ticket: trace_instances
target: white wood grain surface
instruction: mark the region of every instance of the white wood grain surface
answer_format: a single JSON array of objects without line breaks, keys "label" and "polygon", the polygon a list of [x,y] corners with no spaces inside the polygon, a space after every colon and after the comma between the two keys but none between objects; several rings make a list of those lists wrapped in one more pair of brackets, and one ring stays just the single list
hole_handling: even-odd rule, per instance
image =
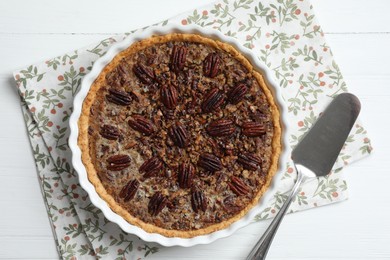
[{"label": "white wood grain surface", "polygon": [[[361,118],[373,142],[374,151],[371,156],[346,168],[350,190],[350,199],[345,202],[287,216],[274,241],[268,259],[390,259],[390,197],[388,193],[390,181],[390,140],[389,136],[390,130],[390,75],[388,62],[390,58],[390,18],[388,14],[390,0],[330,0],[324,1],[312,0],[313,5],[333,52],[351,91],[360,97],[363,106]],[[14,69],[84,46],[112,34],[119,33],[165,19],[187,10],[212,2],[211,0],[169,0],[107,1],[98,4],[94,0],[42,1],[15,0],[0,2],[0,133],[0,259],[58,259],[47,215],[39,188],[31,151],[11,74]],[[190,248],[164,248],[154,257],[160,259],[244,259],[268,223],[267,221],[250,225],[228,238],[220,240],[212,244]]]}]

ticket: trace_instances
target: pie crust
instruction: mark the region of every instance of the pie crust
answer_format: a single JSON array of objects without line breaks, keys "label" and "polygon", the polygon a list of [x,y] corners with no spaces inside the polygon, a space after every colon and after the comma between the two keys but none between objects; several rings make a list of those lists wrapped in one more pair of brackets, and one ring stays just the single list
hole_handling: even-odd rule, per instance
[{"label": "pie crust", "polygon": [[[174,33],[161,36],[154,36],[134,43],[125,50],[119,53],[101,72],[92,85],[83,103],[82,112],[78,122],[79,131],[78,144],[82,152],[82,160],[88,174],[88,178],[101,198],[106,201],[110,208],[130,223],[137,226],[150,233],[158,233],[167,237],[175,237],[188,238],[207,234],[227,227],[244,216],[251,208],[255,206],[269,186],[272,179],[276,172],[281,149],[281,137],[280,114],[271,91],[265,82],[260,72],[256,71],[248,60],[231,45],[196,34],[188,34]],[[148,133],[144,128],[140,129],[126,122],[134,120],[134,116],[124,113],[114,114],[119,110],[131,110],[134,102],[140,102],[134,94],[130,96],[114,93],[119,100],[109,102],[110,89],[122,89],[120,86],[111,87],[113,81],[109,84],[110,75],[118,76],[120,63],[136,58],[145,64],[145,59],[140,57],[144,50],[148,48],[168,48],[172,52],[175,45],[183,46],[188,49],[195,45],[195,55],[187,50],[187,57],[184,63],[179,53],[175,60],[172,53],[166,53],[170,58],[168,75],[179,74],[188,70],[191,63],[187,58],[191,57],[196,60],[196,48],[199,48],[201,60],[205,60],[204,48],[212,51],[238,63],[245,71],[245,78],[249,77],[249,81],[243,82],[231,82],[225,81],[225,86],[212,85],[213,79],[209,80],[210,86],[203,86],[204,92],[196,105],[198,107],[193,116],[196,120],[189,117],[194,122],[205,114],[205,121],[201,132],[196,132],[195,136],[206,138],[211,134],[213,140],[231,138],[242,144],[239,149],[233,145],[232,154],[225,160],[225,154],[218,156],[223,169],[210,169],[210,160],[200,164],[201,151],[187,152],[186,147],[193,147],[194,139],[189,137],[186,143],[174,136],[165,134],[163,144],[174,146],[176,151],[184,148],[184,159],[179,157],[176,159],[191,162],[194,168],[189,187],[185,187],[189,177],[181,178],[183,189],[177,175],[177,165],[170,168],[169,162],[158,156],[163,162],[163,170],[158,171],[157,176],[146,176],[145,171],[140,172],[140,166],[150,158],[150,151],[143,155],[134,148],[124,144],[115,146],[120,154],[123,149],[130,159],[116,158],[113,163],[109,162],[105,153],[119,154],[110,147],[102,153],[97,146],[102,138],[102,129],[106,122],[102,118],[102,113],[107,112],[102,103],[106,102],[118,108],[111,110],[107,117],[120,117],[124,115],[126,134],[123,138],[124,128],[120,128],[120,132],[108,130],[104,133],[111,143],[127,141],[134,135],[134,140],[145,140],[147,148],[149,138],[163,138],[155,135],[155,132],[170,133],[168,127],[158,126],[154,124],[152,134]],[[266,133],[259,135],[257,126],[249,125],[246,129],[244,123],[252,120],[254,115],[236,120],[229,117],[230,122],[216,122],[214,128],[209,124],[220,119],[225,119],[226,111],[230,112],[232,117],[241,111],[241,103],[245,102],[247,110],[253,108],[255,113],[260,98],[262,102],[262,108],[266,107],[266,123],[261,122]],[[134,68],[126,72],[135,82],[117,82],[114,84],[125,85],[123,88],[127,94],[132,87],[136,81],[137,88],[146,92],[136,94],[148,96],[153,96],[152,92],[159,92],[163,84],[157,80],[147,84],[135,73]],[[175,111],[174,118],[169,120],[180,121],[179,117],[185,117],[179,108],[175,108],[181,99],[186,100],[184,96],[180,96],[180,83],[173,86],[179,94],[172,102],[172,92],[168,92],[168,97],[164,100],[153,100],[147,103],[155,110],[162,108]],[[151,203],[152,195],[160,188],[159,181],[172,182],[173,188],[165,188],[161,191],[164,198],[163,209],[158,208],[162,198],[157,198],[157,203],[150,212],[150,206],[146,205],[135,214],[128,212],[137,207],[127,205],[137,198],[144,196],[140,201]],[[181,219],[188,214],[184,214],[169,215],[171,211],[175,212],[177,206],[173,202],[172,194],[180,193],[182,189],[189,198],[184,206],[189,209],[188,217],[184,226],[180,228]],[[203,76],[199,70],[195,70],[195,76],[202,78],[215,77],[229,77],[223,74],[225,64],[221,64],[225,59],[220,58],[219,66],[216,70],[220,75],[212,75],[217,62],[210,57],[209,70],[205,70],[205,62],[193,66],[203,67]],[[133,195],[129,201],[124,202],[119,194],[126,185],[122,178],[131,180],[138,179],[137,195]],[[193,224],[198,219],[204,220],[206,214],[212,216],[214,208],[222,216],[228,216],[206,223]],[[243,156],[246,142],[264,152],[260,154],[253,153],[255,158]],[[215,87],[225,97],[216,105],[215,100],[205,101]],[[225,206],[217,206],[226,202],[222,198],[235,200],[239,205],[231,206],[229,210],[235,209],[232,214],[224,212]],[[222,182],[209,186],[204,183],[208,176],[214,176],[220,172]],[[212,199],[207,197],[209,189],[214,188],[219,185],[223,187],[221,198],[217,195]],[[148,67],[153,69],[159,61],[154,60],[144,66],[141,72],[148,76]],[[201,199],[193,204],[192,197],[195,191],[203,191]],[[235,87],[240,84],[244,84],[245,98],[241,95],[243,90],[225,91]],[[249,182],[254,174],[262,175],[258,178],[253,176],[256,187]],[[243,206],[237,197],[247,197]],[[146,187],[150,179],[154,179],[152,187]],[[256,165],[256,160],[261,156],[262,162]],[[167,221],[160,219],[160,215],[166,217]],[[104,164],[111,169],[104,171]],[[198,155],[198,163],[192,159]],[[121,185],[114,189],[116,181]],[[197,184],[202,185],[207,189],[199,188]],[[206,144],[201,143],[205,148],[210,149]],[[219,114],[216,116],[206,116],[209,114]],[[202,207],[206,200],[206,210]],[[191,132],[185,124],[186,131]],[[259,99],[255,94],[262,95]],[[212,150],[209,154],[215,155]],[[175,123],[170,123],[171,128]],[[247,181],[244,176],[249,176]],[[232,166],[228,167],[229,162]]]}]

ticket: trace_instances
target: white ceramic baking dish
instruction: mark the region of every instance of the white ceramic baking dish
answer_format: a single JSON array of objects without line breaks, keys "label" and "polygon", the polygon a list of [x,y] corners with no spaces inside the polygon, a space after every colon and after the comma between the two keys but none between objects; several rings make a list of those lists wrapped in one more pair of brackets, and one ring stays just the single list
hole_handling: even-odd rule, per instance
[{"label": "white ceramic baking dish", "polygon": [[[208,29],[193,25],[181,26],[167,25],[165,26],[155,26],[133,33],[121,42],[115,44],[109,49],[105,55],[100,58],[95,62],[91,71],[84,78],[80,90],[74,99],[73,112],[69,120],[71,132],[69,139],[69,145],[72,151],[72,163],[79,176],[80,185],[84,188],[89,195],[91,202],[102,211],[107,219],[119,225],[125,232],[137,235],[142,239],[149,242],[156,242],[164,246],[182,246],[187,247],[199,244],[208,244],[220,238],[226,237],[232,234],[238,229],[247,225],[253,221],[255,215],[264,210],[267,203],[275,193],[277,184],[286,161],[286,140],[288,128],[286,126],[286,108],[283,107],[283,100],[280,93],[278,84],[276,84],[272,78],[273,72],[268,69],[250,50],[242,46],[236,39],[224,35],[218,31],[213,29]],[[80,116],[83,102],[89,90],[91,85],[103,69],[116,55],[130,46],[134,42],[156,35],[163,35],[176,32],[179,33],[188,33],[197,34],[227,43],[231,45],[241,52],[264,77],[268,86],[270,87],[281,113],[282,137],[282,153],[280,158],[278,170],[272,181],[271,185],[255,207],[250,210],[246,215],[226,228],[209,234],[190,238],[185,238],[167,237],[154,233],[149,233],[140,228],[129,223],[120,216],[111,210],[104,200],[100,198],[95,189],[88,179],[87,173],[81,158],[81,151],[77,144],[78,134],[78,120]]]}]

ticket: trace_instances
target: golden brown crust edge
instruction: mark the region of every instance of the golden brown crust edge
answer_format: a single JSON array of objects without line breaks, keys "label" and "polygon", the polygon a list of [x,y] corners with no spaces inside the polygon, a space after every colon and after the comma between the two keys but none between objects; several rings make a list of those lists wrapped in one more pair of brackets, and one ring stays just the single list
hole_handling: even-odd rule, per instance
[{"label": "golden brown crust edge", "polygon": [[[151,37],[133,44],[128,48],[117,55],[113,59],[102,71],[92,85],[83,103],[82,110],[78,123],[79,130],[78,143],[82,153],[82,161],[85,166],[88,176],[89,181],[93,184],[100,197],[105,201],[111,209],[131,224],[139,227],[149,233],[158,233],[167,237],[175,237],[188,238],[208,234],[218,230],[222,230],[243,217],[248,211],[258,204],[260,198],[268,188],[278,168],[278,163],[281,151],[281,136],[282,132],[280,122],[280,113],[274,99],[271,91],[267,86],[261,74],[254,70],[250,62],[240,53],[235,48],[228,44],[193,34],[187,34],[173,33],[167,35]],[[160,43],[168,42],[169,41],[187,41],[203,43],[225,51],[229,53],[243,64],[254,76],[265,94],[270,106],[273,119],[274,129],[274,135],[272,141],[272,146],[273,154],[268,174],[265,183],[251,202],[243,210],[233,217],[220,223],[215,224],[202,229],[185,231],[164,229],[142,221],[132,216],[117,203],[111,195],[107,193],[98,176],[91,159],[89,151],[88,132],[90,108],[94,101],[98,91],[105,79],[106,74],[116,67],[123,57],[127,56],[149,46]]]}]

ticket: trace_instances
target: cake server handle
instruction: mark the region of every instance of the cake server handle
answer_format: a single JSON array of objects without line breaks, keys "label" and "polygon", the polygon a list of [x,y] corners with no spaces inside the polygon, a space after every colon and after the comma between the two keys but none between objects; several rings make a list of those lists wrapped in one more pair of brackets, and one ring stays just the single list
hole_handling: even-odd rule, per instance
[{"label": "cake server handle", "polygon": [[298,171],[298,175],[297,180],[293,188],[291,193],[275,217],[272,222],[258,242],[256,244],[246,259],[249,260],[261,260],[265,259],[276,232],[280,225],[293,199],[296,195],[302,182],[305,180],[305,175]]}]

